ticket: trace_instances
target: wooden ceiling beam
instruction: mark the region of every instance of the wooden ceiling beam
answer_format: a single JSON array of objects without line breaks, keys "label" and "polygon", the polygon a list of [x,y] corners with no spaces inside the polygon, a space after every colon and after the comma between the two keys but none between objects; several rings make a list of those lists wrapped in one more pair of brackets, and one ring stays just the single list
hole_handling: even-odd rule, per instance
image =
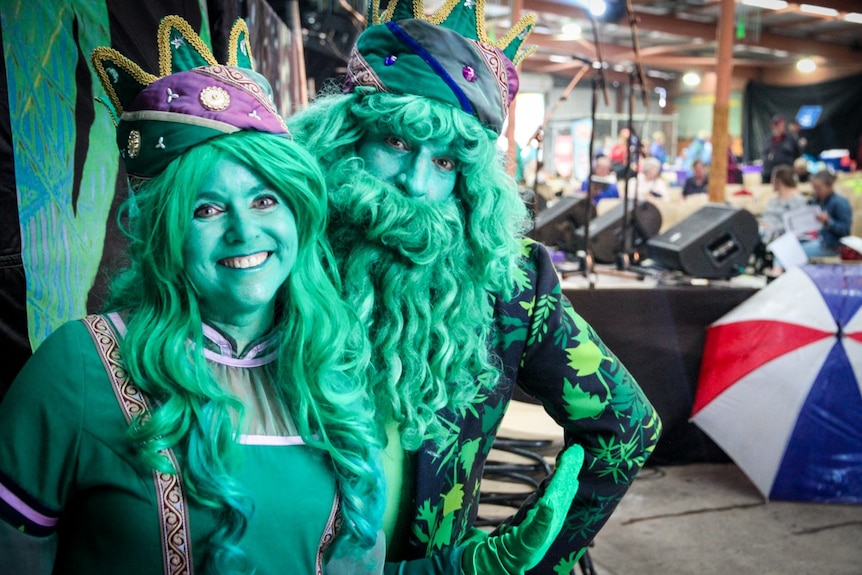
[{"label": "wooden ceiling beam", "polygon": [[[541,49],[545,49],[557,53],[581,56],[593,60],[597,59],[595,44],[585,38],[561,40],[552,35],[532,33],[528,38],[526,43],[535,45]],[[601,45],[602,51],[602,55],[605,60],[616,60],[621,58],[622,56],[631,54],[631,48],[619,46],[602,42]]]},{"label": "wooden ceiling beam", "polygon": [[862,8],[858,0],[809,0],[805,2],[797,2],[789,3],[792,7],[798,9],[798,6],[803,3],[834,9],[842,13],[854,12],[858,13],[862,12]]},{"label": "wooden ceiling beam", "polygon": [[640,53],[642,57],[655,56],[663,55],[695,50],[715,50],[716,46],[714,42],[694,42],[686,44],[668,44],[646,48],[641,48]]},{"label": "wooden ceiling beam", "polygon": [[[677,54],[697,47],[704,47],[703,44],[692,43],[684,45],[672,45],[660,46],[641,50],[641,61],[646,65],[673,70],[683,70],[692,68],[705,69],[715,68],[715,58],[710,56],[698,57]],[[586,57],[592,60],[596,59],[596,52],[593,43],[583,39],[577,40],[577,48],[571,45],[573,40],[556,40],[553,36],[544,34],[531,35],[528,41],[539,47],[543,56],[547,56],[547,53],[575,55]],[[609,65],[630,63],[634,61],[634,54],[631,47],[602,44],[602,56]],[[734,66],[762,67],[772,65],[770,61],[734,59]],[[563,63],[562,70],[574,65],[579,65],[579,61],[573,58],[572,63]]]},{"label": "wooden ceiling beam", "polygon": [[[858,61],[862,55],[848,46],[813,40],[790,37],[761,31],[758,42],[737,40],[736,44],[752,46],[759,46],[770,49],[786,51],[798,55],[807,54],[818,55],[831,60]],[[716,25],[684,20],[670,16],[662,16],[638,12],[638,31],[642,32],[655,30],[663,33],[702,39],[708,42],[716,41]],[[559,0],[525,0],[525,11],[546,12],[561,15],[575,16],[576,12],[584,13],[581,9],[563,3]]]}]

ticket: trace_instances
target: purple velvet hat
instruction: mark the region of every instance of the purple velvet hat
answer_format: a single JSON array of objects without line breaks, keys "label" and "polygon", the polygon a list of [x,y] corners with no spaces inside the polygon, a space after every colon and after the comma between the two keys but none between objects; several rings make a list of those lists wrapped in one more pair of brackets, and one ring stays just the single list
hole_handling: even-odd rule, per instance
[{"label": "purple velvet hat", "polygon": [[136,64],[113,49],[105,47],[95,48],[91,57],[101,83],[118,114],[117,140],[129,177],[134,181],[149,179],[161,173],[169,163],[190,148],[213,137],[242,130],[253,130],[289,136],[288,131],[272,100],[270,86],[264,77],[253,71],[247,28],[243,20],[237,21],[230,35],[229,57],[226,65],[219,65],[208,48],[187,22],[178,16],[169,16],[161,21],[158,33],[160,78],[146,73]]}]

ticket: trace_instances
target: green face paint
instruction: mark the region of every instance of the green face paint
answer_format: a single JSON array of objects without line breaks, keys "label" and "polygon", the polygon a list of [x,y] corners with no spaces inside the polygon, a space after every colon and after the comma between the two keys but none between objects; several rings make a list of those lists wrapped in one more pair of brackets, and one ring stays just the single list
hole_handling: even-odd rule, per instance
[{"label": "green face paint", "polygon": [[247,168],[231,160],[221,160],[211,171],[196,194],[191,223],[183,245],[183,253],[188,277],[196,289],[203,317],[208,322],[220,326],[239,341],[253,339],[269,329],[272,323],[277,292],[289,275],[296,259],[298,239],[294,216],[278,192],[272,189]]},{"label": "green face paint", "polygon": [[436,202],[443,201],[450,197],[454,189],[458,174],[454,151],[448,143],[433,140],[423,141],[412,141],[407,137],[393,133],[370,133],[359,143],[358,156],[364,160],[366,170],[379,179],[399,188],[407,195],[421,201]]}]

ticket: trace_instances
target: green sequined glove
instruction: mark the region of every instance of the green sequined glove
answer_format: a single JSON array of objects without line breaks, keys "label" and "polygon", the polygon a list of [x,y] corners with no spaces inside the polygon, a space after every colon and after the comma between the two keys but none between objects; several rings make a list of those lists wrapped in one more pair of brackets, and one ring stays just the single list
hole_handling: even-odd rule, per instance
[{"label": "green sequined glove", "polygon": [[496,535],[480,540],[469,541],[464,547],[464,552],[461,558],[461,570],[464,575],[521,575],[540,561],[558,535],[578,488],[578,475],[584,460],[584,451],[580,445],[572,445],[559,458],[557,468],[545,492],[530,511],[520,525],[504,528]]}]

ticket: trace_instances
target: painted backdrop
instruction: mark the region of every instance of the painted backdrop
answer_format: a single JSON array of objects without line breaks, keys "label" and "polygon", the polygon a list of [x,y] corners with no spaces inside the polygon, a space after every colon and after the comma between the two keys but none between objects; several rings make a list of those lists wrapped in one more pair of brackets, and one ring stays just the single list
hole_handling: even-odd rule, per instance
[{"label": "painted backdrop", "polygon": [[0,399],[31,352],[59,325],[99,309],[112,271],[120,264],[125,243],[117,222],[118,207],[127,196],[126,178],[119,161],[111,115],[96,99],[105,98],[88,57],[95,46],[110,45],[155,74],[158,70],[155,40],[159,21],[167,14],[180,14],[200,33],[220,62],[225,60],[226,35],[236,17],[247,17],[253,42],[258,37],[257,68],[274,82],[282,112],[290,108],[283,80],[289,73],[289,34],[264,0],[240,3],[227,0],[151,0],[133,3],[120,0],[1,0],[0,5],[0,33],[2,48],[0,79],[0,338],[4,359],[0,364]]}]

